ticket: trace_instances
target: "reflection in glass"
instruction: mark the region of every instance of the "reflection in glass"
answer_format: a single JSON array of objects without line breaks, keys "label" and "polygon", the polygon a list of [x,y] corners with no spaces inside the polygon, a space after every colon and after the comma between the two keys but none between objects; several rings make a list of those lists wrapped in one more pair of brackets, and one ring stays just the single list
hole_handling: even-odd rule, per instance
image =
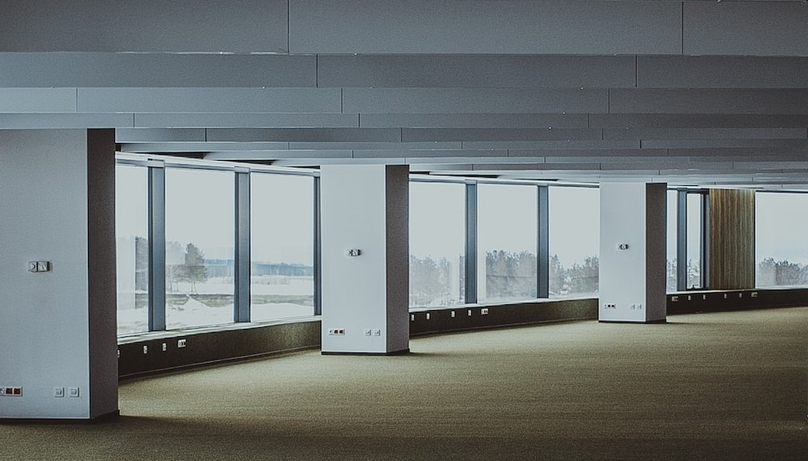
[{"label": "reflection in glass", "polygon": [[166,321],[167,329],[173,329],[224,324],[234,322],[234,229],[235,225],[234,202],[235,181],[233,172],[192,169],[167,168],[165,172],[166,192]]},{"label": "reflection in glass", "polygon": [[703,224],[702,219],[702,215],[703,195],[699,193],[687,193],[687,229],[686,233],[687,263],[687,288],[703,288],[702,267],[702,228]]},{"label": "reflection in glass", "polygon": [[258,173],[251,173],[251,321],[258,322],[286,318],[313,315],[314,283],[314,200],[313,177]]},{"label": "reflection in glass", "polygon": [[463,303],[465,235],[465,184],[410,182],[410,297],[410,307],[448,306]]},{"label": "reflection in glass", "polygon": [[537,294],[537,265],[536,254],[537,248],[538,192],[536,186],[479,184],[478,192],[478,302],[505,302],[535,298]]},{"label": "reflection in glass", "polygon": [[775,286],[797,286],[808,285],[808,241],[805,231],[808,226],[808,220],[804,211],[808,209],[808,194],[800,193],[773,193],[757,192],[755,198],[756,226],[755,230],[756,270],[756,285],[760,287]]},{"label": "reflection in glass", "polygon": [[148,265],[149,261],[148,240],[148,169],[144,167],[116,165],[116,235],[117,269],[117,335],[124,335],[148,331]]},{"label": "reflection in glass", "polygon": [[677,203],[677,198],[678,192],[674,190],[667,190],[667,245],[666,268],[667,277],[666,292],[674,292],[678,290],[677,281],[677,212],[678,208]]},{"label": "reflection in glass", "polygon": [[599,269],[599,233],[600,215],[599,190],[594,188],[566,187],[550,187],[549,192],[549,293],[550,297],[580,296],[595,295],[598,291]]}]

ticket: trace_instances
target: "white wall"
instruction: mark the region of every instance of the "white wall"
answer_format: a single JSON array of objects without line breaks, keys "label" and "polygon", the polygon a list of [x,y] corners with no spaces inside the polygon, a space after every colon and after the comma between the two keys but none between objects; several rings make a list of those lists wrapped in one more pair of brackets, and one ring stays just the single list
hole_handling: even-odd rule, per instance
[{"label": "white wall", "polygon": [[[389,353],[408,349],[408,289],[402,292],[400,285],[408,286],[408,270],[400,274],[402,264],[408,268],[408,230],[407,209],[396,211],[396,206],[406,206],[408,185],[400,177],[407,177],[407,167],[379,165],[356,166],[323,166],[321,172],[322,280],[322,352],[367,353]],[[364,336],[365,329],[381,330],[381,336]],[[357,257],[346,256],[347,249],[360,249],[362,254]],[[328,335],[330,329],[345,329],[344,336]]]},{"label": "white wall", "polygon": [[[0,418],[90,418],[90,347],[88,253],[87,131],[83,130],[61,131],[0,131],[0,294],[0,386],[23,387],[23,397],[0,397]],[[27,262],[34,260],[46,260],[52,262],[52,272],[35,274],[27,272]],[[53,388],[79,387],[79,398],[53,398]],[[110,389],[96,389],[108,396],[115,394],[114,408],[106,408],[106,412],[117,411],[117,387]]]},{"label": "white wall", "polygon": [[[665,196],[666,184],[622,183],[605,183],[600,186],[601,211],[600,238],[599,321],[647,322],[664,320],[666,316],[665,297],[665,229],[666,205]],[[619,250],[619,244],[627,244],[629,249]],[[614,308],[607,307],[607,304],[614,304]]]}]

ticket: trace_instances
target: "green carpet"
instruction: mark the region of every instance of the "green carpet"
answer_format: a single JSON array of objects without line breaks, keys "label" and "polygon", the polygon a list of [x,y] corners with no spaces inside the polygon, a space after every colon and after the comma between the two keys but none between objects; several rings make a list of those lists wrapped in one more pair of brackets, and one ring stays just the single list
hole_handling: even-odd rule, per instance
[{"label": "green carpet", "polygon": [[668,324],[643,325],[578,322],[424,337],[411,341],[411,355],[391,357],[322,356],[315,351],[123,383],[120,388],[121,419],[92,425],[0,425],[0,459],[129,460],[211,460],[234,459],[320,460],[617,459],[808,459],[808,425],[807,421],[808,307],[744,312],[671,316]]}]

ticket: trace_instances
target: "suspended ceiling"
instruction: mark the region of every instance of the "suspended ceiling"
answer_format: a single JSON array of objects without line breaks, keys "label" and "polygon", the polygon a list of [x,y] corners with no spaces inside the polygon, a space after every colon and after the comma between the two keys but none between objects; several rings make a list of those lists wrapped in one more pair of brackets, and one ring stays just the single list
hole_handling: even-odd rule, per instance
[{"label": "suspended ceiling", "polygon": [[151,0],[112,2],[84,0],[61,6],[44,0],[9,0],[0,19],[0,129],[77,128],[115,128],[123,152],[182,155],[308,167],[337,163],[408,163],[413,171],[435,174],[594,182],[617,180],[662,181],[683,185],[745,185],[793,188],[808,184],[808,7],[805,2],[660,1],[366,0],[302,1],[217,0],[200,4]]}]

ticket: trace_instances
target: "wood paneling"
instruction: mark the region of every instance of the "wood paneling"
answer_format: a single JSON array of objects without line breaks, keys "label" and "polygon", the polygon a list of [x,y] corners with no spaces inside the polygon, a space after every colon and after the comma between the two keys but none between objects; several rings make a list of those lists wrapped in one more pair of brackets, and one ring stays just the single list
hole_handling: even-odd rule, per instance
[{"label": "wood paneling", "polygon": [[710,189],[709,194],[709,284],[711,289],[737,289],[754,288],[755,282],[754,244],[755,238],[755,196],[753,190]]}]

